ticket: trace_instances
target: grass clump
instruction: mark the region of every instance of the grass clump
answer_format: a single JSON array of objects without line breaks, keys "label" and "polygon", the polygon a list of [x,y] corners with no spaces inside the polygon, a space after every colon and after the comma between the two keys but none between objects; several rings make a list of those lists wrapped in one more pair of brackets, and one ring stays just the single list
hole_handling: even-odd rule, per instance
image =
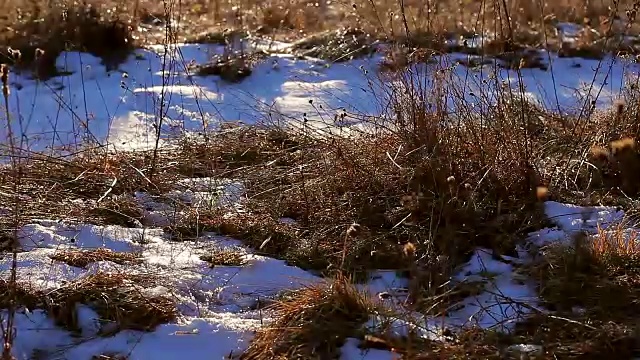
[{"label": "grass clump", "polygon": [[287,299],[279,301],[268,308],[276,313],[275,321],[258,332],[245,352],[240,356],[240,360],[262,359],[266,358],[275,359],[324,359],[333,358],[340,355],[339,350],[346,338],[354,336],[362,324],[366,322],[372,310],[372,305],[349,283],[347,279],[339,277],[326,284],[308,287],[290,294]]},{"label": "grass clump", "polygon": [[[245,168],[235,168],[234,176],[244,181],[248,190],[246,205],[247,213],[225,217],[221,214],[210,214],[209,221],[226,234],[239,237],[273,256],[290,259],[295,265],[315,268],[338,267],[355,272],[378,268],[406,268],[402,247],[409,242],[415,244],[420,261],[433,262],[438,255],[448,256],[453,266],[466,260],[476,246],[484,246],[506,254],[514,252],[516,236],[537,220],[536,189],[542,182],[536,171],[535,162],[542,153],[537,144],[527,141],[525,131],[511,125],[522,121],[518,116],[535,117],[505,101],[485,117],[493,122],[488,126],[475,125],[477,118],[457,119],[429,107],[430,98],[416,89],[410,89],[406,99],[399,93],[391,93],[394,118],[386,119],[394,125],[394,131],[382,130],[378,133],[322,136],[306,136],[297,130],[291,130],[299,145],[292,149],[273,149],[269,155]],[[278,220],[288,216],[298,221],[293,232]],[[447,127],[450,122],[464,122],[464,126]],[[352,223],[357,225],[357,231],[350,231]],[[260,147],[255,143],[244,148]],[[284,232],[292,235],[279,236]]]},{"label": "grass clump", "polygon": [[636,196],[640,190],[640,181],[638,181],[637,174],[640,169],[640,154],[637,149],[635,139],[627,137],[618,140],[612,141],[607,148],[599,146],[595,146],[590,149],[589,160],[595,166],[594,185],[609,188],[618,189],[629,196]]},{"label": "grass clump", "polygon": [[539,282],[539,294],[547,308],[553,310],[554,316],[539,315],[531,317],[516,327],[516,338],[544,345],[546,358],[561,357],[597,358],[612,355],[624,358],[632,358],[640,345],[637,340],[639,312],[630,304],[636,304],[640,299],[640,261],[638,237],[635,230],[631,230],[625,221],[605,229],[599,227],[595,236],[581,232],[576,233],[568,244],[555,244],[542,249],[541,257],[532,267],[531,277]]},{"label": "grass clump", "polygon": [[[88,149],[68,159],[63,157],[55,158],[42,154],[33,154],[21,164],[20,172],[22,176],[17,191],[24,194],[38,194],[38,201],[33,201],[22,209],[25,216],[41,218],[52,217],[56,218],[63,214],[73,218],[95,224],[113,224],[128,227],[138,227],[143,216],[142,209],[133,196],[135,192],[147,192],[153,194],[164,194],[173,189],[175,183],[182,177],[168,167],[169,162],[158,158],[155,167],[150,153],[113,153],[99,149]],[[13,169],[0,167],[0,181],[8,182],[11,178]],[[12,193],[2,193],[0,200],[11,201]]]},{"label": "grass clump", "polygon": [[240,171],[251,171],[253,166],[272,161],[284,162],[301,146],[299,138],[293,133],[289,133],[278,129],[266,128],[258,126],[247,126],[242,124],[226,123],[222,131],[205,134],[200,138],[187,138],[181,139],[177,153],[173,155],[178,163],[177,173],[187,177],[207,177],[216,176],[233,177]]},{"label": "grass clump", "polygon": [[125,60],[135,45],[132,33],[134,24],[130,23],[130,18],[126,18],[122,10],[107,12],[105,5],[73,2],[68,3],[48,8],[42,8],[40,3],[33,3],[31,8],[25,7],[21,9],[23,14],[17,24],[13,24],[13,31],[6,32],[0,42],[15,51],[19,51],[21,55],[19,59],[5,51],[2,61],[33,71],[34,76],[42,80],[61,74],[56,67],[56,60],[62,51],[84,51],[101,58],[107,69],[112,69]]},{"label": "grass clump", "polygon": [[208,76],[213,75],[218,76],[223,80],[232,83],[237,83],[248,77],[252,74],[255,65],[265,59],[267,55],[265,52],[253,52],[248,54],[227,54],[214,56],[214,58],[205,64],[196,66],[195,70],[195,74],[199,76]]},{"label": "grass clump", "polygon": [[42,290],[31,288],[19,283],[12,293],[16,294],[12,299],[8,281],[0,281],[0,289],[3,295],[0,299],[0,307],[8,309],[11,304],[18,308],[24,307],[30,309],[44,309],[51,318],[60,326],[71,331],[80,331],[76,316],[77,306],[83,304],[88,306],[99,314],[107,335],[123,330],[153,331],[158,325],[174,321],[178,315],[174,302],[167,297],[155,295],[149,295],[145,293],[145,288],[154,284],[156,280],[153,276],[125,274],[113,274],[98,272],[73,281],[64,286],[51,290]]},{"label": "grass clump", "polygon": [[27,284],[20,283],[12,288],[11,283],[4,279],[0,279],[0,309],[9,309],[14,303],[16,307],[24,307],[28,309],[34,309],[40,306],[42,302],[41,294],[35,289]]},{"label": "grass clump", "polygon": [[243,266],[247,262],[246,258],[246,253],[239,249],[229,248],[217,248],[210,251],[206,254],[201,256],[200,259],[205,262],[209,263],[212,268],[218,266]]},{"label": "grass clump", "polygon": [[566,318],[538,314],[530,317],[524,321],[517,324],[512,336],[508,339],[511,344],[536,344],[541,347],[542,355],[533,358],[550,359],[568,358],[591,359],[596,359],[611,355],[626,359],[631,359],[637,350],[637,333],[632,327],[611,321],[596,319],[586,316],[577,316]]},{"label": "grass clump", "polygon": [[502,356],[505,345],[503,340],[504,336],[493,331],[472,327],[462,329],[451,334],[446,338],[438,340],[430,340],[418,337],[413,334],[403,337],[388,336],[384,334],[372,335],[365,335],[358,346],[362,349],[378,349],[390,351],[397,354],[398,358],[407,359],[418,359],[422,360],[433,359],[504,359],[509,357]]},{"label": "grass clump", "polygon": [[140,227],[144,214],[139,202],[132,196],[128,194],[123,194],[108,197],[88,210],[88,216],[93,219],[89,220],[100,225],[104,224],[115,225],[131,228]]},{"label": "grass clump", "polygon": [[571,246],[556,245],[544,250],[541,264],[535,267],[534,277],[540,280],[540,296],[557,311],[571,313],[576,308],[582,308],[588,316],[605,321],[625,322],[638,317],[640,313],[629,308],[629,304],[637,302],[640,298],[638,287],[640,283],[640,257],[637,234],[631,230],[625,230],[621,224],[611,229],[600,229],[594,238],[582,233],[575,235]]},{"label": "grass clump", "polygon": [[299,40],[294,43],[290,50],[294,54],[300,56],[306,56],[323,59],[334,62],[342,62],[368,55],[374,52],[373,45],[375,38],[362,30],[357,28],[346,27],[342,29],[322,32]]},{"label": "grass clump", "polygon": [[144,287],[152,285],[155,281],[153,277],[141,275],[97,273],[82,278],[66,286],[50,291],[45,298],[45,308],[50,316],[54,318],[59,325],[69,329],[79,330],[75,313],[77,304],[86,304],[99,314],[105,323],[113,326],[111,332],[126,330],[152,331],[159,325],[176,320],[177,312],[174,302],[169,298],[162,296],[151,296],[145,294]]},{"label": "grass clump", "polygon": [[141,255],[136,253],[127,253],[115,252],[111,250],[103,248],[98,249],[84,250],[59,250],[49,257],[55,261],[63,262],[71,266],[85,268],[92,263],[102,261],[109,261],[120,265],[131,264],[138,264],[142,262]]}]

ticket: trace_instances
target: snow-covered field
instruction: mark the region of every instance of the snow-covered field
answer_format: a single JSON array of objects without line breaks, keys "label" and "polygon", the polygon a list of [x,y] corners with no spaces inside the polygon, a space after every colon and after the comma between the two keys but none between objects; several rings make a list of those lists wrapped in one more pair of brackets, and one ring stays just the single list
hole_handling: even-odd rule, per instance
[{"label": "snow-covered field", "polygon": [[[116,71],[107,72],[99,59],[87,54],[72,52],[62,53],[57,62],[59,69],[72,74],[41,82],[32,81],[25,75],[13,74],[11,80],[10,111],[14,132],[22,147],[37,151],[53,146],[74,145],[89,140],[122,148],[142,148],[154,146],[156,127],[160,126],[163,140],[186,131],[201,131],[217,127],[221,121],[263,122],[283,125],[304,120],[321,127],[334,126],[335,114],[348,113],[342,122],[351,123],[360,122],[369,117],[387,113],[386,97],[390,84],[383,81],[377,74],[382,55],[333,64],[317,59],[301,59],[284,53],[289,44],[256,42],[245,45],[247,49],[267,49],[273,52],[255,68],[253,74],[238,84],[226,83],[216,76],[194,76],[190,65],[206,63],[212,55],[224,52],[223,46],[193,44],[161,45],[138,50]],[[608,57],[600,61],[571,58],[559,58],[551,53],[541,52],[540,56],[549,67],[547,71],[536,69],[521,69],[522,80],[529,98],[555,111],[571,111],[582,107],[587,96],[600,107],[609,106],[619,93],[626,79],[634,79],[637,66],[630,60]],[[485,100],[471,94],[489,95],[491,91],[486,81],[496,76],[513,88],[519,87],[518,72],[490,66],[473,69],[457,64],[460,60],[468,62],[469,56],[461,53],[435,58],[437,64],[431,64],[421,69],[421,74],[440,70],[439,81],[465,95],[471,105]],[[432,81],[420,76],[423,87],[429,88]],[[7,132],[5,127],[0,139],[6,140]]]},{"label": "snow-covered field", "polygon": [[[375,75],[380,56],[337,64],[273,53],[239,84],[228,84],[215,77],[197,77],[189,73],[185,64],[206,62],[213,53],[222,51],[219,46],[188,44],[138,50],[119,70],[107,73],[97,58],[82,53],[63,53],[57,64],[73,74],[41,83],[13,73],[10,104],[13,128],[25,147],[38,151],[52,146],[75,145],[84,137],[123,148],[153,147],[157,118],[163,117],[162,133],[164,140],[187,131],[199,131],[217,126],[221,121],[266,122],[284,123],[306,117],[310,122],[332,126],[335,112],[353,113],[353,120],[385,112],[384,85]],[[159,228],[164,223],[161,203],[149,210],[143,227],[133,229],[34,219],[19,231],[23,250],[18,257],[18,279],[48,290],[99,271],[160,274],[164,283],[150,291],[169,295],[177,301],[180,314],[178,322],[162,325],[151,333],[124,331],[110,337],[98,337],[98,315],[86,306],[77,310],[83,333],[78,339],[56,325],[41,311],[20,311],[16,319],[17,336],[13,349],[16,359],[55,359],[88,360],[100,354],[117,353],[132,359],[221,359],[244,350],[256,329],[269,320],[269,313],[254,309],[256,302],[280,292],[323,281],[314,275],[280,261],[252,253],[236,240],[206,233],[195,242],[171,242]],[[515,273],[514,266],[531,260],[528,246],[566,240],[575,231],[619,220],[623,213],[608,208],[588,209],[548,201],[545,212],[558,226],[531,234],[519,250],[519,258],[494,259],[487,249],[478,249],[472,259],[459,270],[453,281],[485,281],[484,293],[465,299],[447,319],[397,319],[399,334],[407,325],[419,329],[425,337],[437,338],[443,328],[475,323],[487,328],[498,327],[508,331],[513,322],[537,307],[537,295],[532,283]],[[522,69],[528,96],[552,109],[569,110],[578,106],[576,94],[585,95],[591,82],[600,107],[609,105],[616,98],[626,77],[634,76],[635,65],[621,59],[607,58],[601,62],[591,60],[560,58],[548,53],[549,71]],[[65,249],[89,249],[106,248],[118,252],[137,252],[143,257],[141,264],[121,265],[109,262],[96,262],[83,269],[52,261],[50,255]],[[373,297],[383,292],[401,294],[386,301],[390,307],[399,305],[406,281],[383,269],[360,288]],[[452,66],[446,77],[466,93],[473,93],[492,73],[491,69],[472,70],[462,66]],[[199,257],[213,248],[241,247],[247,262],[244,266],[210,266]],[[392,353],[376,350],[361,352],[356,339],[349,339],[342,350],[343,359],[393,359]],[[208,191],[194,187],[190,191],[178,190],[171,196],[212,201]],[[241,187],[227,186],[226,201],[239,202]],[[502,69],[497,75],[512,85],[517,84],[516,72]],[[11,262],[7,256],[0,263],[3,275],[8,275]],[[454,54],[440,61],[450,63],[467,56]],[[365,326],[375,326],[382,319],[373,318]],[[143,193],[136,197],[151,206]],[[6,127],[1,141],[6,144]],[[279,43],[280,51],[288,45]]]},{"label": "snow-covered field", "polygon": [[[42,289],[55,289],[96,272],[159,275],[162,280],[156,287],[143,290],[169,296],[177,302],[180,315],[177,322],[162,325],[152,332],[122,331],[111,337],[98,336],[101,326],[98,315],[87,306],[78,307],[78,322],[82,328],[82,337],[74,336],[59,327],[42,311],[19,310],[15,324],[17,331],[13,352],[17,359],[32,359],[36,352],[41,359],[89,359],[100,354],[121,354],[130,359],[177,359],[187,355],[194,359],[222,359],[231,354],[239,354],[248,344],[254,331],[270,320],[268,312],[254,309],[257,302],[274,296],[282,291],[319,283],[323,280],[301,269],[287,265],[282,261],[254,254],[237,240],[206,233],[195,242],[171,242],[161,229],[150,226],[142,228],[124,228],[117,226],[102,226],[43,220],[35,220],[21,229],[19,239],[24,252],[18,253],[18,279]],[[496,260],[488,249],[478,249],[469,262],[460,268],[453,281],[480,281],[484,283],[484,291],[460,302],[447,318],[424,318],[420,315],[404,315],[395,319],[373,317],[365,326],[375,328],[382,320],[387,324],[392,321],[394,332],[402,336],[409,327],[429,338],[438,339],[445,328],[452,329],[467,325],[474,325],[506,331],[538,305],[534,284],[514,272],[514,266],[532,260],[527,248],[568,240],[573,231],[593,229],[598,224],[605,226],[622,218],[623,212],[607,208],[583,208],[548,201],[545,212],[558,226],[530,234],[521,247],[517,258],[503,257],[504,261]],[[72,249],[93,249],[104,248],[117,252],[134,252],[142,255],[142,263],[121,265],[108,261],[95,262],[83,269],[50,259],[56,252]],[[381,270],[370,275],[369,281],[359,286],[362,292],[374,299],[384,292],[392,295],[381,302],[391,308],[400,306],[408,283],[393,272]],[[244,253],[245,265],[211,267],[199,257],[214,248],[219,249],[230,248]],[[343,349],[342,359],[391,359],[393,355],[387,351],[374,350],[363,352],[357,347],[358,339],[349,339]],[[0,263],[1,273],[8,277],[11,265],[10,257],[6,256]],[[157,221],[162,211],[150,210]]]}]

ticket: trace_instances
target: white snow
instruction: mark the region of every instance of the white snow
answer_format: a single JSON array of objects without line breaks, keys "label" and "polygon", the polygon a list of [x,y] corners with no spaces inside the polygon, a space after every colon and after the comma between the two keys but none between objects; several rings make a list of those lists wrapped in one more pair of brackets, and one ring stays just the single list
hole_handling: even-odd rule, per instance
[{"label": "white snow", "polygon": [[[220,45],[176,44],[168,46],[154,46],[136,51],[118,70],[107,72],[99,59],[87,54],[72,52],[63,53],[58,60],[59,69],[72,73],[40,83],[23,74],[11,74],[12,87],[9,101],[14,133],[21,147],[37,151],[65,145],[70,151],[88,140],[122,149],[150,148],[155,145],[155,128],[160,126],[161,146],[174,136],[188,132],[201,132],[217,127],[221,121],[262,122],[283,124],[299,124],[305,118],[308,126],[337,128],[333,117],[346,111],[347,115],[343,122],[353,124],[376,115],[387,115],[387,95],[395,84],[383,80],[376,74],[382,55],[334,64],[315,59],[300,59],[288,54],[271,54],[255,68],[251,76],[236,84],[226,83],[216,76],[202,77],[192,75],[189,64],[204,64],[212,55],[224,51]],[[521,73],[527,97],[553,110],[572,111],[584,104],[587,95],[601,107],[611,105],[627,78],[632,78],[637,66],[633,63],[619,58],[606,58],[602,61],[561,58],[542,52],[541,57],[550,64],[549,70],[523,69]],[[452,54],[435,59],[439,63],[416,67],[416,73],[434,75],[437,70],[443,84],[454,84],[473,106],[481,106],[486,100],[470,94],[490,94],[495,83],[494,77],[514,88],[518,85],[517,73],[510,70],[472,69],[455,65],[456,61],[466,59],[468,55]],[[418,75],[423,87],[429,88],[434,82]],[[0,136],[5,144],[8,135],[5,128]],[[254,44],[251,48],[265,48],[264,44]],[[455,110],[455,103],[450,99],[451,111]]]},{"label": "white snow", "polygon": [[359,341],[357,339],[349,338],[344,345],[341,350],[342,352],[341,359],[346,360],[360,359],[365,360],[394,360],[398,359],[398,355],[385,350],[369,349],[362,349],[358,348]]},{"label": "white snow", "polygon": [[242,319],[232,314],[218,313],[210,317],[196,318],[187,318],[180,324],[171,324],[161,325],[152,333],[143,333],[131,331],[122,331],[112,337],[91,337],[77,340],[70,337],[66,332],[59,330],[43,312],[38,310],[27,314],[18,314],[15,325],[20,330],[14,343],[13,354],[19,359],[84,359],[89,360],[93,357],[105,354],[124,355],[128,359],[206,359],[223,359],[247,346],[250,331],[260,326],[260,319]]},{"label": "white snow", "polygon": [[[20,360],[31,359],[35,352],[42,359],[88,359],[105,353],[126,355],[128,359],[175,359],[185,356],[196,359],[212,358],[221,360],[230,354],[242,351],[255,330],[270,319],[268,314],[254,308],[258,303],[282,292],[317,283],[319,278],[298,268],[286,265],[283,261],[253,254],[236,240],[211,234],[204,234],[195,241],[183,242],[171,242],[160,228],[124,228],[117,226],[101,226],[58,221],[39,220],[20,228],[20,242],[24,251],[18,253],[18,280],[44,290],[55,289],[96,272],[142,274],[151,274],[159,277],[159,283],[153,287],[139,289],[149,295],[165,295],[176,301],[180,316],[176,323],[162,325],[152,332],[122,331],[111,337],[96,336],[100,328],[98,316],[89,306],[77,306],[78,323],[81,327],[81,337],[74,337],[58,327],[40,310],[30,312],[25,309],[18,311],[14,326],[18,329],[12,353]],[[94,262],[84,269],[51,260],[50,256],[61,250],[106,248],[116,252],[134,252],[141,256],[143,263],[121,265],[106,261]],[[211,266],[199,257],[214,249],[228,249],[242,253],[247,264],[240,266]],[[8,278],[11,266],[11,257],[5,256],[0,262],[0,276]],[[193,180],[185,183],[202,192],[204,180]],[[212,191],[219,192],[215,186]]]},{"label": "white snow", "polygon": [[[408,285],[401,279],[395,279],[393,273],[374,274],[363,289],[375,294],[383,293],[389,295],[380,303],[391,311],[374,314],[365,327],[371,331],[399,337],[407,336],[410,332],[434,340],[447,338],[442,334],[445,329],[455,331],[464,327],[472,326],[509,332],[515,324],[533,312],[549,313],[539,303],[534,283],[516,271],[516,266],[525,264],[533,259],[530,250],[553,244],[569,246],[571,237],[576,231],[584,231],[593,235],[599,226],[602,230],[624,220],[624,212],[613,208],[601,207],[582,207],[550,201],[545,203],[545,213],[557,226],[557,228],[545,228],[530,234],[524,243],[519,245],[517,258],[505,256],[494,257],[488,249],[477,249],[467,264],[461,267],[451,280],[458,283],[471,282],[480,282],[483,286],[479,294],[470,296],[456,304],[447,315],[438,318],[430,317],[411,311],[402,305],[407,293],[397,291],[397,287]],[[344,348],[345,353],[352,354],[359,350],[349,341]],[[384,358],[388,355],[368,355],[373,359]],[[635,236],[637,232],[629,228],[629,236]]]}]

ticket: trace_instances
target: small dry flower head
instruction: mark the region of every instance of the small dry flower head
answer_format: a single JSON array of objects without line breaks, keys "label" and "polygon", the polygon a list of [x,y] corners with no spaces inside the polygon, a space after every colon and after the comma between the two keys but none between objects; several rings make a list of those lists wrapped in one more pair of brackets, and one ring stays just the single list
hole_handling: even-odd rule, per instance
[{"label": "small dry flower head", "polygon": [[549,193],[548,188],[545,186],[538,186],[536,189],[536,196],[539,202],[540,201],[545,201],[548,199]]},{"label": "small dry flower head", "polygon": [[590,153],[589,151],[590,158],[593,160],[606,161],[610,158],[610,152],[605,148],[604,147],[595,145],[590,148]]},{"label": "small dry flower head", "polygon": [[622,100],[617,100],[615,103],[616,114],[617,116],[621,116],[624,112],[625,108],[625,102]]},{"label": "small dry flower head", "polygon": [[454,183],[456,179],[455,178],[454,176],[451,176],[447,177],[446,181],[450,184]]},{"label": "small dry flower head", "polygon": [[12,57],[17,60],[20,60],[22,56],[21,53],[21,51],[17,49],[13,49],[9,47],[8,50],[8,52],[11,56]]},{"label": "small dry flower head", "polygon": [[361,227],[359,224],[355,223],[352,224],[351,224],[347,230],[347,236],[353,237],[357,237],[360,232],[361,228]]},{"label": "small dry flower head", "polygon": [[415,256],[416,252],[416,247],[413,243],[409,242],[403,246],[403,252],[405,256],[412,258]]},{"label": "small dry flower head", "polygon": [[45,51],[39,48],[36,48],[35,53],[35,59],[38,60],[43,56],[44,56],[45,52]]},{"label": "small dry flower head", "polygon": [[614,155],[624,152],[631,151],[635,150],[635,140],[632,138],[625,138],[617,140],[611,142],[610,145],[612,152],[613,156]]}]

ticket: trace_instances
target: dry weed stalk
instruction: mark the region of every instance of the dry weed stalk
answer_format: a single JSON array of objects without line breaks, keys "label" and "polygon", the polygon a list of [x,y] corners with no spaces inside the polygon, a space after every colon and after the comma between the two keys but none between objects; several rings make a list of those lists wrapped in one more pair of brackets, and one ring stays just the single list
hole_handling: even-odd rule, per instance
[{"label": "dry weed stalk", "polygon": [[7,131],[9,146],[9,188],[12,190],[7,203],[11,211],[10,216],[6,216],[10,225],[9,229],[14,229],[10,238],[11,260],[10,274],[7,291],[8,299],[7,313],[6,320],[0,316],[0,329],[2,332],[3,350],[1,355],[3,360],[14,360],[12,353],[12,348],[16,333],[14,326],[16,311],[16,303],[19,292],[17,282],[18,254],[18,231],[23,222],[22,213],[22,202],[19,196],[19,191],[22,179],[21,165],[22,153],[21,149],[16,146],[14,130],[13,128],[14,124],[9,112],[9,68],[7,64],[2,64],[0,67],[0,80],[2,87],[2,92],[4,101]]}]

